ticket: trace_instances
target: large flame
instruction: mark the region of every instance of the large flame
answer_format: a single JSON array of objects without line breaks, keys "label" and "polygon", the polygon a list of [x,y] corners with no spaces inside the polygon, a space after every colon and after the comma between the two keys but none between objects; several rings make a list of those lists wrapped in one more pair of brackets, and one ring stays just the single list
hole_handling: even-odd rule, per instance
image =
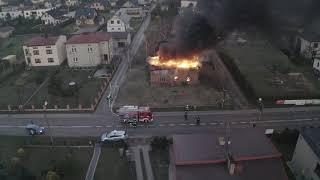
[{"label": "large flame", "polygon": [[197,69],[201,66],[201,62],[200,64],[199,60],[198,56],[193,56],[189,58],[183,58],[169,59],[163,60],[158,56],[154,56],[149,58],[149,64],[155,66],[171,68],[191,69]]}]

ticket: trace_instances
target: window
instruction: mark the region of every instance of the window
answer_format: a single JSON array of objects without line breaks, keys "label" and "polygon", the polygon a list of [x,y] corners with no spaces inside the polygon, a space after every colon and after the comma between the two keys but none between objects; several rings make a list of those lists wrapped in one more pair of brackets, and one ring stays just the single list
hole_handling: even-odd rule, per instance
[{"label": "window", "polygon": [[41,63],[41,60],[39,59],[35,59],[35,63],[38,63],[36,64]]},{"label": "window", "polygon": [[76,64],[78,62],[78,58],[76,57],[74,57],[73,60]]},{"label": "window", "polygon": [[313,46],[313,48],[318,48],[318,43],[314,43]]},{"label": "window", "polygon": [[38,47],[31,47],[34,49],[38,49]]},{"label": "window", "polygon": [[117,29],[120,30],[120,28]]},{"label": "window", "polygon": [[46,46],[46,48],[51,48],[51,46]]},{"label": "window", "polygon": [[35,55],[39,55],[39,50],[33,50],[33,54]]},{"label": "window", "polygon": [[120,24],[120,20],[117,20],[117,24]]},{"label": "window", "polygon": [[314,171],[316,175],[320,178],[320,166],[318,162],[317,165]]},{"label": "window", "polygon": [[114,22],[115,21],[111,20],[111,24],[114,24]]},{"label": "window", "polygon": [[93,50],[90,46],[88,49],[88,52],[93,52]]},{"label": "window", "polygon": [[25,49],[25,54],[29,54],[29,49]]},{"label": "window", "polygon": [[48,58],[48,63],[53,63],[54,61],[54,59],[52,58]]},{"label": "window", "polygon": [[46,54],[52,54],[52,50],[51,49],[47,49],[49,50],[46,50]]},{"label": "window", "polygon": [[125,42],[118,42],[118,47],[125,47]]},{"label": "window", "polygon": [[320,65],[319,61],[317,64],[317,67],[319,67]]},{"label": "window", "polygon": [[76,51],[77,53],[77,49],[75,48],[71,48],[71,52],[75,53]]}]

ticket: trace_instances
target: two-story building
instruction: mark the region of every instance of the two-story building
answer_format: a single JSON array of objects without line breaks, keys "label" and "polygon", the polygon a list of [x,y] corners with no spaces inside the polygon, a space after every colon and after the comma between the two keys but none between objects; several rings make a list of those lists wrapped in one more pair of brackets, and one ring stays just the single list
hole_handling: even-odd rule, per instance
[{"label": "two-story building", "polygon": [[64,22],[65,22],[70,19],[70,17],[65,15],[69,12],[67,10],[59,9],[55,9],[48,11],[44,13],[41,17],[42,22],[47,25],[51,25],[55,26]]},{"label": "two-story building", "polygon": [[298,180],[299,179],[316,180],[320,180],[320,128],[307,128],[309,129],[304,129],[299,136],[291,162],[289,163],[290,167],[296,175]]},{"label": "two-story building", "polygon": [[297,36],[296,41],[295,49],[295,53],[309,59],[320,58],[320,33],[318,32],[309,31],[305,31],[303,32]]},{"label": "two-story building", "polygon": [[126,32],[128,30],[129,26],[129,22],[125,20],[119,16],[116,15],[114,16],[107,21],[107,32]]},{"label": "two-story building", "polygon": [[66,40],[66,36],[62,35],[58,36],[42,36],[34,37],[27,41],[23,46],[23,48],[26,64],[30,66],[57,66],[61,64],[66,58],[66,50],[65,46]]},{"label": "two-story building", "polygon": [[80,8],[79,10],[78,8],[75,14],[76,24],[78,26],[90,26],[101,25],[105,23],[105,20],[103,16],[99,15],[97,11],[93,8]]},{"label": "two-story building", "polygon": [[55,8],[49,8],[41,9],[35,8],[31,7],[33,8],[28,8],[23,10],[23,14],[24,18],[33,18],[37,19],[41,18],[44,13],[53,9]]},{"label": "two-story building", "polygon": [[181,13],[179,14],[183,14],[185,12],[189,12],[187,11],[195,13],[198,12],[197,5],[198,2],[195,0],[181,0],[181,4],[179,12]]},{"label": "two-story building", "polygon": [[106,32],[95,32],[93,33],[85,33],[73,36],[67,41],[66,46],[68,62],[69,67],[91,67],[96,66],[100,64],[109,64],[113,56],[112,38],[110,34]]}]

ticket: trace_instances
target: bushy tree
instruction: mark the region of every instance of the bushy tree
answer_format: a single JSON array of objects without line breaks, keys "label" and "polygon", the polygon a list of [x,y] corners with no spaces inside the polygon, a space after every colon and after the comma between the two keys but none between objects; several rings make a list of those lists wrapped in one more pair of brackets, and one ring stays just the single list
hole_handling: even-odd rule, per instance
[{"label": "bushy tree", "polygon": [[46,176],[46,180],[60,180],[60,177],[56,172],[52,171],[48,171]]}]

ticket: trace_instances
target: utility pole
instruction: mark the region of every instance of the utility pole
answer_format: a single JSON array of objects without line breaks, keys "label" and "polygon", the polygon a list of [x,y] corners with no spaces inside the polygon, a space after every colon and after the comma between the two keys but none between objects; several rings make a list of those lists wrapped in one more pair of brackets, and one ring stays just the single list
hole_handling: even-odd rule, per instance
[{"label": "utility pole", "polygon": [[49,102],[45,101],[43,106],[44,110],[44,119],[46,120],[49,131],[50,140],[51,146],[52,146],[54,142],[52,134],[51,127],[47,118],[47,114],[46,113],[48,103]]}]

